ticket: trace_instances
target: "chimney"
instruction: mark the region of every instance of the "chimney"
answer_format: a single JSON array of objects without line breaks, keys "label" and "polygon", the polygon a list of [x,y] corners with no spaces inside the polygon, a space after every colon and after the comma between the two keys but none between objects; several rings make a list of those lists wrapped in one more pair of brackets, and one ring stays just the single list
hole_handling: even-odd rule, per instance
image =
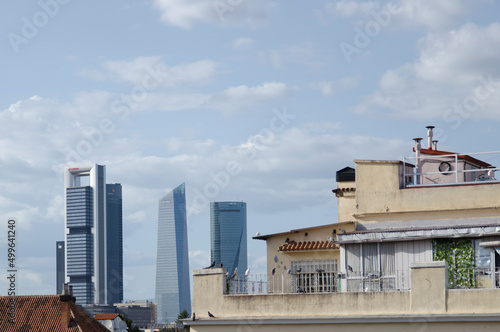
[{"label": "chimney", "polygon": [[419,178],[420,168],[420,160],[421,142],[422,138],[414,138],[413,140],[415,141],[415,145],[414,149],[416,154],[415,163],[415,170],[417,174],[416,175],[416,180],[415,184],[420,184]]},{"label": "chimney", "polygon": [[427,133],[428,141],[428,149],[431,150],[433,149],[432,141],[433,135],[433,129],[436,127],[432,126],[427,126],[426,128],[428,129]]},{"label": "chimney", "polygon": [[72,288],[73,287],[66,283],[63,286],[63,293],[58,297],[60,297],[61,307],[61,327],[64,329],[68,329],[72,318],[71,309],[71,302],[75,303],[76,299],[72,295]]},{"label": "chimney", "polygon": [[437,150],[437,146],[438,140],[433,140],[432,143],[432,148],[433,150]]}]

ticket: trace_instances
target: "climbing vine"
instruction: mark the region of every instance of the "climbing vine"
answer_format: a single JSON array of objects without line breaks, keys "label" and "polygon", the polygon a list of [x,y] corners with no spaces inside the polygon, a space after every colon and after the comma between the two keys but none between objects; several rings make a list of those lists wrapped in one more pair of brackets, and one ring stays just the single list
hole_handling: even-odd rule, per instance
[{"label": "climbing vine", "polygon": [[448,282],[450,288],[475,288],[475,280],[473,272],[474,262],[474,252],[472,242],[470,239],[435,239],[433,242],[433,261],[446,261],[448,264]]}]

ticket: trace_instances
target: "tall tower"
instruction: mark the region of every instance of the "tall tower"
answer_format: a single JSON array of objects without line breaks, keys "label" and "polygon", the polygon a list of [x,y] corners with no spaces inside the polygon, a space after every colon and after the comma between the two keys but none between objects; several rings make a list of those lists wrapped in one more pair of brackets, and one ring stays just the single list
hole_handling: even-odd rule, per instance
[{"label": "tall tower", "polygon": [[210,206],[211,226],[211,262],[215,261],[215,266],[219,266],[222,263],[227,270],[229,274],[233,274],[236,268],[238,268],[238,274],[244,274],[247,268],[247,223],[246,202],[211,202]]},{"label": "tall tower", "polygon": [[63,286],[65,282],[65,242],[63,241],[57,241],[56,244],[56,294],[62,294]]},{"label": "tall tower", "polygon": [[183,183],[159,200],[159,206],[157,252],[156,288],[155,295],[157,306],[157,323],[167,323],[175,321],[179,313],[185,310],[189,313],[191,312],[189,266],[186,209],[185,184]]},{"label": "tall tower", "polygon": [[122,185],[117,183],[115,184],[106,184],[106,217],[107,215],[106,226],[107,270],[107,304],[119,303],[123,301],[123,238],[122,215]]},{"label": "tall tower", "polygon": [[106,201],[105,166],[95,164],[92,166],[68,168],[65,173],[65,257],[66,282],[73,286],[73,294],[78,305],[97,303],[107,304],[106,233]]}]

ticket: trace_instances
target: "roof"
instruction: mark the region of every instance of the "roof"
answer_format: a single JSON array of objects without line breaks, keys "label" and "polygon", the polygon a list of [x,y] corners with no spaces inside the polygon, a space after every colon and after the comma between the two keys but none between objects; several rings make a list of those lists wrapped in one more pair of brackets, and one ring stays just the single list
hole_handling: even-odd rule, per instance
[{"label": "roof", "polygon": [[441,238],[479,237],[486,236],[500,236],[500,220],[497,218],[471,218],[469,219],[427,220],[417,220],[402,222],[385,222],[362,225],[358,225],[357,230],[337,235],[337,243],[352,243],[369,242],[392,241],[405,241],[425,239]]},{"label": "roof", "polygon": [[110,313],[108,314],[97,314],[94,318],[94,319],[99,320],[113,320],[120,315],[116,313]]},{"label": "roof", "polygon": [[469,162],[481,167],[488,168],[490,168],[495,167],[485,162],[472,157],[466,154],[460,154],[452,152],[428,149],[422,149],[421,148],[420,153],[424,154],[435,155],[453,155],[457,154],[458,158]]},{"label": "roof", "polygon": [[278,247],[279,252],[280,251],[286,252],[295,251],[320,250],[335,249],[340,249],[337,245],[332,243],[329,241],[315,241],[299,242],[291,241],[293,242],[286,243]]},{"label": "roof", "polygon": [[[74,303],[74,298],[67,295],[33,295],[29,296],[4,296],[0,297],[0,331],[16,332],[21,331],[38,331],[42,332],[65,331],[100,332],[109,331],[97,321],[92,318]],[[9,313],[13,307],[15,315],[13,322]],[[69,320],[66,325],[63,322],[64,314],[68,315]]]},{"label": "roof", "polygon": [[309,227],[297,229],[293,229],[289,231],[285,232],[269,234],[265,235],[260,235],[253,237],[251,239],[266,240],[271,237],[281,235],[292,234],[310,230],[327,227],[331,227],[338,228],[336,227],[341,226],[347,224],[352,224],[355,222],[350,221],[348,222],[342,222],[336,223]]}]

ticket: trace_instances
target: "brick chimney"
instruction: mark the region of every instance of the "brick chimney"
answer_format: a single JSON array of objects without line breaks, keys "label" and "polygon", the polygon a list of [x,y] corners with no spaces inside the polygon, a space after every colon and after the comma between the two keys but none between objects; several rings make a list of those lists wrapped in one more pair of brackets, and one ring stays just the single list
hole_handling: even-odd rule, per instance
[{"label": "brick chimney", "polygon": [[63,287],[63,292],[60,296],[61,308],[61,326],[64,330],[70,327],[70,322],[72,317],[71,312],[71,303],[75,303],[76,299],[72,294],[72,286],[68,285],[69,284],[64,284]]}]

